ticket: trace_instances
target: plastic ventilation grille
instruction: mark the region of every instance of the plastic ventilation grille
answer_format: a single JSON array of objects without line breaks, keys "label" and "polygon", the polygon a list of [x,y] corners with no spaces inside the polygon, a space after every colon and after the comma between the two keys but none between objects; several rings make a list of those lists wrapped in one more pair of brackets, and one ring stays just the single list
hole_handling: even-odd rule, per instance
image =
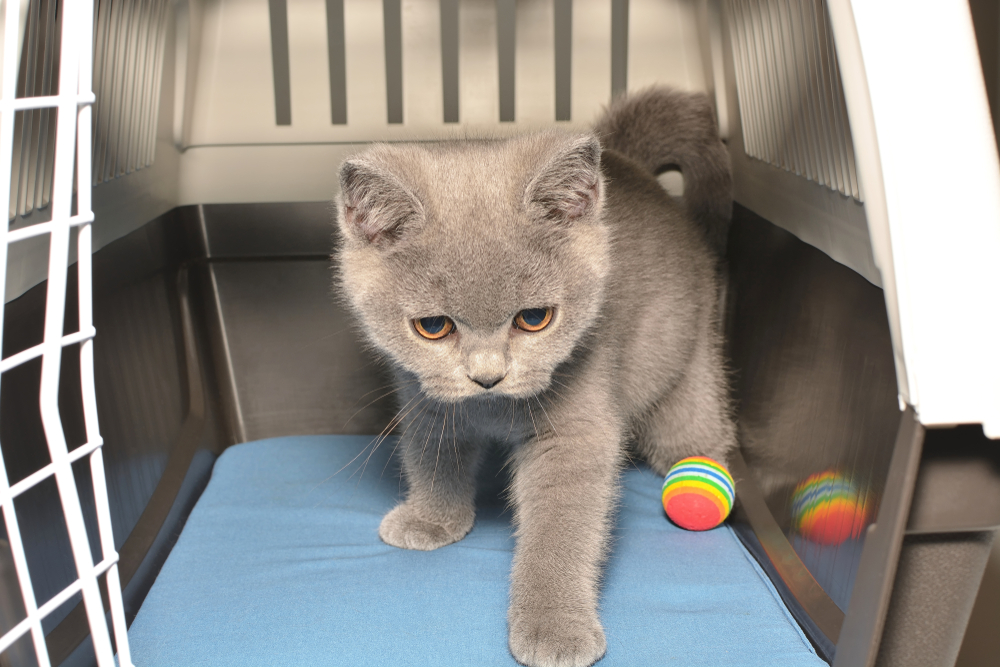
[{"label": "plastic ventilation grille", "polygon": [[[98,184],[151,165],[154,159],[159,96],[165,41],[168,0],[98,0],[96,11],[95,88],[97,99],[94,128],[93,184]],[[43,209],[50,204],[54,161],[55,115],[46,108],[17,111],[15,122],[9,218],[28,215],[37,209]],[[58,10],[59,0],[34,0],[21,6],[27,7],[23,33],[19,36],[17,90],[18,98],[53,95],[58,83],[59,49],[62,14]]]},{"label": "plastic ventilation grille", "polygon": [[[36,209],[45,208],[50,203],[54,161],[55,114],[45,107],[17,111],[15,115],[13,153],[13,176],[11,183],[9,218],[31,214]],[[26,14],[22,19],[25,29],[14,44],[20,43],[16,85],[17,98],[23,98],[54,95],[57,88],[61,14],[57,10],[58,0],[37,0],[26,5]]]},{"label": "plastic ventilation grille", "polygon": [[155,155],[156,132],[167,20],[168,0],[96,0],[94,66],[94,88],[97,98],[94,119],[93,183],[96,185],[151,165]]},{"label": "plastic ventilation grille", "polygon": [[791,172],[858,200],[862,200],[855,164],[855,158],[834,44],[823,0],[729,0],[737,88],[745,151],[750,156]]},{"label": "plastic ventilation grille", "polygon": [[[27,70],[18,63],[22,33],[30,43],[31,10],[42,16],[45,4],[33,5],[25,18],[24,2],[5,0],[3,20],[4,27],[2,93],[0,100],[0,182],[16,183],[19,174],[13,161],[17,120],[44,110],[52,143],[51,220],[12,231],[7,223],[0,230],[0,293],[5,285],[9,245],[36,236],[47,236],[50,244],[43,342],[0,360],[0,375],[35,359],[41,359],[40,409],[50,462],[12,484],[0,449],[0,506],[24,614],[0,639],[0,656],[27,635],[39,667],[50,667],[42,620],[77,594],[82,596],[99,666],[112,667],[116,662],[97,578],[105,575],[118,663],[123,667],[131,666],[104,471],[94,389],[93,338],[91,279],[92,220],[90,174],[93,93],[91,84],[93,9],[89,0],[65,0],[44,16],[60,18],[61,28],[54,23],[39,41],[59,41],[51,46],[47,84],[46,95],[21,97],[16,94]],[[18,496],[42,483],[54,483],[58,491],[77,576],[74,582],[47,600],[36,599],[15,506]],[[86,442],[69,452],[57,401],[63,348],[78,344]],[[72,465],[79,460],[85,471],[88,461],[93,486],[100,561],[95,563]],[[75,232],[77,244],[76,268],[78,272],[79,330],[67,335],[64,331],[70,240]],[[0,187],[0,197],[12,195],[13,188]],[[3,330],[4,307],[0,309],[0,336]],[[74,175],[76,182],[76,214],[74,209]]]}]

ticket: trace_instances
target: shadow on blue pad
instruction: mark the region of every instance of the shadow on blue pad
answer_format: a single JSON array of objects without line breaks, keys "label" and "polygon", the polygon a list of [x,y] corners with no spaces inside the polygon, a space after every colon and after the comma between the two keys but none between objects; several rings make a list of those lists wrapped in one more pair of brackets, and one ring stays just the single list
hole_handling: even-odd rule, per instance
[{"label": "shadow on blue pad", "polygon": [[[498,493],[504,481],[493,469],[486,473],[475,527],[463,541],[432,552],[403,551],[383,544],[376,535],[380,519],[396,503],[402,489],[397,468],[388,460],[394,441],[385,442],[364,466],[365,455],[347,464],[372,441],[368,436],[304,436],[271,439],[230,447],[217,461],[211,480],[129,631],[134,662],[143,667],[352,665],[516,665],[505,644],[508,581],[513,545],[510,515]],[[622,503],[602,595],[601,613],[609,650],[599,665],[824,666],[782,605],[773,588],[727,526],[700,534],[679,530],[665,519],[659,500],[661,479],[649,470],[631,468],[625,473]]]}]

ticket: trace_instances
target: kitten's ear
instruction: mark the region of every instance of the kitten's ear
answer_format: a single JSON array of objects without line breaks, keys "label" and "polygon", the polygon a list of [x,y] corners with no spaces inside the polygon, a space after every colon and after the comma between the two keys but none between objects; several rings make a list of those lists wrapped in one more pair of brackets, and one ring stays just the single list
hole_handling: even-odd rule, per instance
[{"label": "kitten's ear", "polygon": [[526,198],[529,209],[533,209],[544,219],[556,222],[569,222],[592,217],[600,210],[602,185],[600,170],[601,145],[595,135],[581,135],[563,143],[529,184],[526,193]]},{"label": "kitten's ear", "polygon": [[340,168],[341,196],[339,202],[339,218],[342,231],[351,237],[378,247],[387,247],[419,227],[423,219],[423,208],[419,200],[399,179],[386,169],[364,158],[360,157],[346,160]]}]

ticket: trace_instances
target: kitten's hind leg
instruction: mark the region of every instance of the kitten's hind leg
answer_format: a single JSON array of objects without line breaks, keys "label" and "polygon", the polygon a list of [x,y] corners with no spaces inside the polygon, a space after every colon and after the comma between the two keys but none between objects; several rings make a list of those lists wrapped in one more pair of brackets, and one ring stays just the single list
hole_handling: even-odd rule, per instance
[{"label": "kitten's hind leg", "polygon": [[407,497],[383,518],[379,530],[379,537],[390,546],[417,550],[433,550],[460,540],[472,529],[475,515],[475,478],[483,453],[483,448],[465,437],[460,407],[453,404],[429,407],[406,425],[400,444],[403,473],[408,485]]},{"label": "kitten's hind leg", "polygon": [[736,447],[736,430],[734,425],[718,335],[708,335],[699,339],[689,366],[679,381],[644,417],[637,426],[636,448],[654,470],[665,476],[672,464],[687,456],[706,456],[728,466],[728,456]]}]

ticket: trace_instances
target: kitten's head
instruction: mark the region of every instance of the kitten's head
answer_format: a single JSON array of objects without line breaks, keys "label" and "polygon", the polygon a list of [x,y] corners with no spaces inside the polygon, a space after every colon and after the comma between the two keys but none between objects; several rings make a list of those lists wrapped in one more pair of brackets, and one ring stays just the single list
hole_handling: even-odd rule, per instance
[{"label": "kitten's head", "polygon": [[604,187],[600,170],[600,145],[595,136],[548,133],[508,140],[431,145],[377,145],[344,162],[340,170],[341,191],[336,208],[341,240],[338,261],[340,285],[370,341],[404,369],[417,377],[425,393],[443,402],[501,395],[524,398],[546,390],[556,367],[568,359],[599,313],[608,272],[610,237],[602,218]]}]

